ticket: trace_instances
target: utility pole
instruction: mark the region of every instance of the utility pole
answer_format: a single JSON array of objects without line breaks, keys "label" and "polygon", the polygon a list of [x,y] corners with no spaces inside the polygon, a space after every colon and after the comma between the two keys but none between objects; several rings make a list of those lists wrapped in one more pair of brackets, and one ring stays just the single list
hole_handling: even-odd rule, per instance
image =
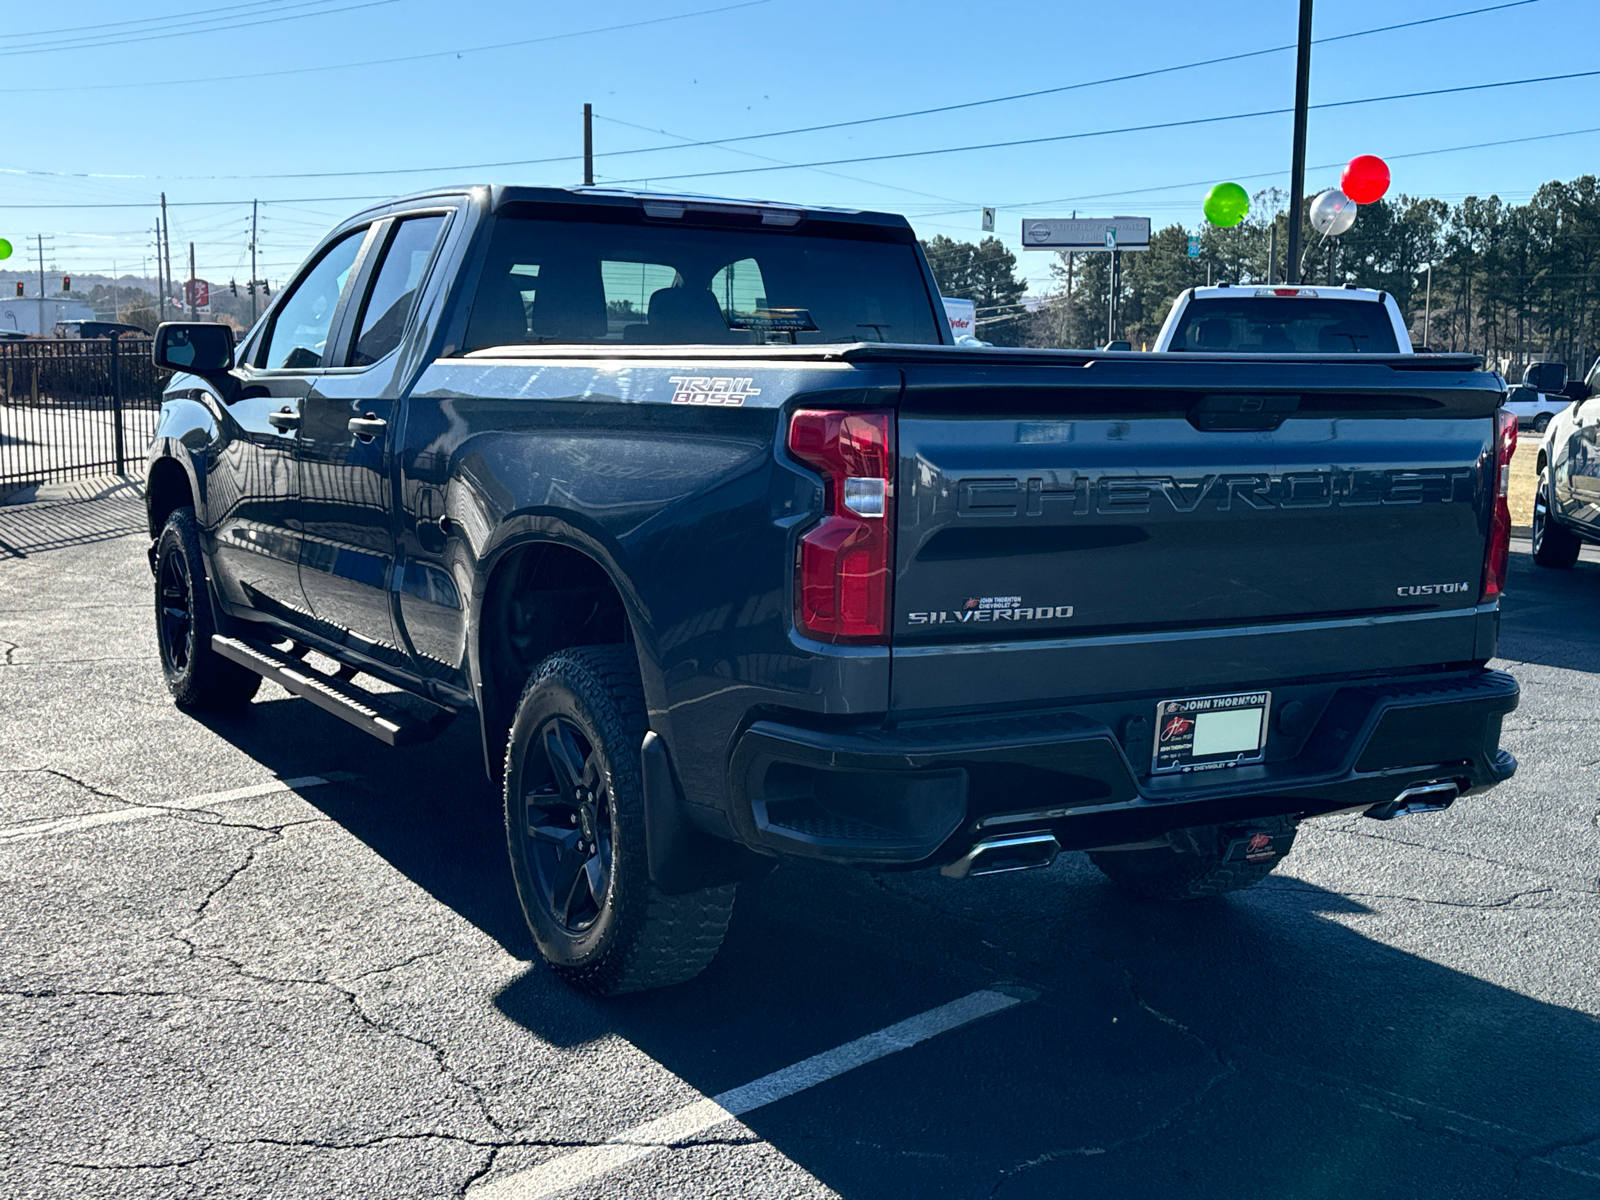
[{"label": "utility pole", "polygon": [[37,234],[39,285],[38,301],[39,317],[38,321],[40,337],[45,335],[44,322],[44,308],[45,286],[44,261],[42,243],[42,234]]},{"label": "utility pole", "polygon": [[1285,282],[1293,284],[1300,281],[1301,225],[1301,202],[1304,185],[1308,109],[1313,0],[1300,0],[1298,45],[1288,234]]},{"label": "utility pole", "polygon": [[584,186],[594,186],[593,163],[592,104],[586,102],[583,107],[583,145],[584,167]]},{"label": "utility pole", "polygon": [[[168,219],[165,193],[161,192],[163,245],[161,249],[164,258],[166,287],[170,289],[172,274],[170,258],[170,224]],[[165,306],[165,293],[163,293],[163,315]]]},{"label": "utility pole", "polygon": [[252,200],[252,224],[250,244],[251,268],[251,278],[248,290],[250,296],[251,310],[251,326],[255,324],[257,311],[255,293],[257,269],[256,248],[257,236],[258,200]]},{"label": "utility pole", "polygon": [[1425,298],[1425,317],[1423,342],[1425,346],[1430,344],[1431,306],[1431,287],[1432,263],[1427,265],[1427,276]]},{"label": "utility pole", "polygon": [[162,230],[161,222],[159,218],[155,227],[155,261],[157,276],[158,324],[164,320],[163,279],[161,264]]},{"label": "utility pole", "polygon": [[195,260],[195,245],[192,241],[189,245],[189,281],[186,299],[190,321],[198,320]]},{"label": "utility pole", "polygon": [[1269,229],[1269,250],[1266,281],[1269,286],[1273,285],[1277,248],[1277,240],[1275,214]]},{"label": "utility pole", "polygon": [[113,260],[113,272],[111,281],[113,304],[113,319],[114,323],[120,323],[120,303],[118,289],[118,276],[115,257]]}]

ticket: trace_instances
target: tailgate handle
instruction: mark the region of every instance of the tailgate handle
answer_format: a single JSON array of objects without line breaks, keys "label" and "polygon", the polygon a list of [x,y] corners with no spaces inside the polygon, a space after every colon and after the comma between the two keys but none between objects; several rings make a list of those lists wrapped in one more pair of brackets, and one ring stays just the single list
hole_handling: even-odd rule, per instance
[{"label": "tailgate handle", "polygon": [[1188,420],[1195,428],[1204,431],[1274,431],[1299,408],[1300,396],[1251,394],[1214,394],[1203,396],[1189,409]]}]

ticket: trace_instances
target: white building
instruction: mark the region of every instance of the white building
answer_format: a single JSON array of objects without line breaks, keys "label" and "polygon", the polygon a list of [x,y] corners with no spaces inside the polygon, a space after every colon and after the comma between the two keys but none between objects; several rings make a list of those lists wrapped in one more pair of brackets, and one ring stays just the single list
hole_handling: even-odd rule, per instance
[{"label": "white building", "polygon": [[56,322],[70,320],[96,320],[93,306],[78,301],[63,299],[14,298],[0,300],[0,330],[47,336],[53,333]]}]

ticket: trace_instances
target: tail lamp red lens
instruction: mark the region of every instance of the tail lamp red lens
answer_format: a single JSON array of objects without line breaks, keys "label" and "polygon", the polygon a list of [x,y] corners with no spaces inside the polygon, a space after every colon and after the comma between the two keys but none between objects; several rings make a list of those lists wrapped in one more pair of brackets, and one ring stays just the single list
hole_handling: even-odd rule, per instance
[{"label": "tail lamp red lens", "polygon": [[796,578],[797,623],[807,635],[827,642],[867,644],[889,641],[893,569],[893,509],[894,413],[886,410],[799,409],[792,415],[788,438],[789,453],[824,476],[828,507],[824,519],[801,538],[797,559]]},{"label": "tail lamp red lens", "polygon": [[1518,428],[1516,416],[1504,407],[1496,412],[1496,433],[1491,495],[1492,515],[1485,555],[1480,601],[1494,600],[1504,594],[1508,562],[1511,521],[1508,500],[1510,466],[1517,444]]}]

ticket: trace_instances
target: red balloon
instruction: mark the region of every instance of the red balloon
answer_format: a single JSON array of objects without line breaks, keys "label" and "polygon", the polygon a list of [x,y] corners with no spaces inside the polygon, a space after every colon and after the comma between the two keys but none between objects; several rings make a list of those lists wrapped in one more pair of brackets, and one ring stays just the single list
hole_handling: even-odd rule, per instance
[{"label": "red balloon", "polygon": [[1354,158],[1344,168],[1341,178],[1341,189],[1349,199],[1360,205],[1369,204],[1381,198],[1388,190],[1391,180],[1389,168],[1381,158],[1373,155],[1362,155]]}]

